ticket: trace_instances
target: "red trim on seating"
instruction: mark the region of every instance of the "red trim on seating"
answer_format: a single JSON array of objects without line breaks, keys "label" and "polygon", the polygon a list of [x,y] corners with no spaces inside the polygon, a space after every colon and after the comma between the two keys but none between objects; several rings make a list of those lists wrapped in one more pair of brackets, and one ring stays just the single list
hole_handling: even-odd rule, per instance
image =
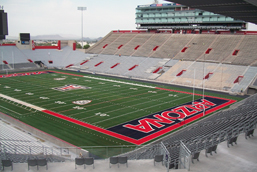
[{"label": "red trim on seating", "polygon": [[15,42],[14,44],[0,44],[0,46],[16,46]]},{"label": "red trim on seating", "polygon": [[114,68],[120,64],[121,63],[117,63],[110,68]]},{"label": "red trim on seating", "polygon": [[208,48],[205,53],[205,54],[209,54],[212,49],[213,48]]},{"label": "red trim on seating", "polygon": [[140,46],[141,45],[137,45],[134,49],[135,50],[137,50]]},{"label": "red trim on seating", "polygon": [[187,70],[183,70],[176,75],[176,76],[180,76]]},{"label": "red trim on seating", "polygon": [[161,68],[162,70],[162,67],[157,68],[154,72],[153,70],[153,73],[157,73]]},{"label": "red trim on seating", "polygon": [[234,82],[234,84],[237,83],[239,83],[244,76],[238,76]]},{"label": "red trim on seating", "polygon": [[58,46],[35,46],[35,49],[58,49]]},{"label": "red trim on seating", "polygon": [[157,50],[159,46],[155,46],[153,49],[153,51],[156,51]]},{"label": "red trim on seating", "polygon": [[7,64],[9,63],[5,60],[3,60],[4,65],[5,64]]},{"label": "red trim on seating", "polygon": [[105,48],[109,45],[107,44],[105,44],[103,47],[104,48]]},{"label": "red trim on seating", "polygon": [[209,79],[209,77],[214,73],[209,72],[203,79]]},{"label": "red trim on seating", "polygon": [[95,67],[96,67],[103,63],[103,61],[100,62],[95,65]]},{"label": "red trim on seating", "polygon": [[189,47],[184,47],[181,51],[181,52],[185,52],[188,48]]},{"label": "red trim on seating", "polygon": [[[147,30],[115,30],[111,32],[115,33],[145,33],[150,31]],[[206,30],[202,30],[201,34],[231,34],[231,32],[229,31],[214,31]],[[235,35],[257,35],[257,31],[236,31]],[[150,33],[172,33],[172,31],[170,30],[161,30],[155,31],[157,30],[151,30]],[[200,34],[200,32],[198,31],[190,32],[192,31],[187,30],[186,34]],[[173,30],[174,34],[180,33],[180,30]],[[185,31],[184,29],[183,31]]]},{"label": "red trim on seating", "polygon": [[133,67],[129,68],[130,71],[137,67],[139,65],[134,65]]},{"label": "red trim on seating", "polygon": [[68,68],[74,65],[72,64],[69,65],[64,68]]},{"label": "red trim on seating", "polygon": [[34,62],[30,59],[26,59],[31,63],[32,63]]},{"label": "red trim on seating", "polygon": [[233,54],[231,55],[236,56],[238,54],[239,50],[234,50]]},{"label": "red trim on seating", "polygon": [[122,44],[117,48],[119,49],[124,45]]},{"label": "red trim on seating", "polygon": [[88,62],[90,60],[87,60],[85,61],[79,64],[82,65]]}]

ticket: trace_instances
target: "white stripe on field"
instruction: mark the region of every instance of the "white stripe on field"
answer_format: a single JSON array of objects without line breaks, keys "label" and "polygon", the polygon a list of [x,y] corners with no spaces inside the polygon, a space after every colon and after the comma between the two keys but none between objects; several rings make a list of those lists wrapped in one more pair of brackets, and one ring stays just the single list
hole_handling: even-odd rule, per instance
[{"label": "white stripe on field", "polygon": [[19,115],[23,115],[19,113],[7,108],[0,105],[0,107],[12,112],[18,114]]},{"label": "white stripe on field", "polygon": [[106,81],[119,83],[124,84],[137,86],[149,88],[156,88],[156,87],[139,84],[136,84],[132,83],[119,81],[108,79],[94,77],[86,76],[83,77],[87,78],[94,79]]},{"label": "white stripe on field", "polygon": [[47,110],[34,105],[28,103],[14,98],[4,95],[0,93],[0,97],[3,97],[4,98],[12,101],[20,104],[26,106],[37,110],[40,111]]}]

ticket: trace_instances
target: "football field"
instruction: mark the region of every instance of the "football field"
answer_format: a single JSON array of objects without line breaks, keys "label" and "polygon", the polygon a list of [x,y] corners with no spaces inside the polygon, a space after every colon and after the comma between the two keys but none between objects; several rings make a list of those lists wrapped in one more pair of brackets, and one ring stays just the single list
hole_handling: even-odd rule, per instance
[{"label": "football field", "polygon": [[77,146],[92,146],[127,145],[134,144],[139,145],[148,143],[165,135],[180,127],[196,120],[215,111],[228,106],[240,99],[227,96],[215,96],[207,93],[203,100],[202,93],[192,94],[190,90],[182,89],[178,90],[168,86],[162,86],[150,83],[92,75],[75,72],[61,71],[40,71],[6,75],[0,75],[0,112],[6,114],[43,131]]}]

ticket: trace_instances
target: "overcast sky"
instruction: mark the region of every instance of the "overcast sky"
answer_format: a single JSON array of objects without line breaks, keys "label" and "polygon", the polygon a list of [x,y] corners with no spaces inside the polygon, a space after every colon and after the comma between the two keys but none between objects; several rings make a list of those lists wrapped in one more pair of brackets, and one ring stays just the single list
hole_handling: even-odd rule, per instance
[{"label": "overcast sky", "polygon": [[[18,37],[20,33],[29,33],[33,36],[40,35],[58,34],[63,35],[72,35],[81,36],[81,11],[77,10],[77,6],[82,6],[87,7],[87,10],[83,12],[83,18],[84,26],[83,33],[84,37],[89,37],[93,38],[102,37],[109,33],[112,30],[131,30],[136,29],[135,20],[135,8],[139,5],[151,4],[154,0],[1,0],[0,5],[4,5],[4,9],[8,14],[8,26],[9,36],[14,36]],[[249,30],[257,30],[257,26],[250,26]],[[159,0],[159,3],[169,3],[163,0]]]}]

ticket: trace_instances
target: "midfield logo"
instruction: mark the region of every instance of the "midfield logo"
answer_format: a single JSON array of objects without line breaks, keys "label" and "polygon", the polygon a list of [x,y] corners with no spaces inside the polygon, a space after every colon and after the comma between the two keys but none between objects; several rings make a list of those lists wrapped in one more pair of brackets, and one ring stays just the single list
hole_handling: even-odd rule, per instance
[{"label": "midfield logo", "polygon": [[79,105],[84,105],[88,104],[92,102],[92,100],[80,100],[78,101],[74,101],[71,103]]},{"label": "midfield logo", "polygon": [[70,85],[60,86],[62,87],[51,88],[59,91],[67,91],[71,90],[84,89],[91,89],[91,87],[87,87],[79,85],[73,84],[68,84]]},{"label": "midfield logo", "polygon": [[184,122],[184,124],[188,122],[196,119],[203,116],[203,112],[207,114],[217,110],[223,107],[223,105],[230,101],[226,99],[215,98],[209,97],[205,97],[204,99],[200,99],[175,107],[158,112],[154,114],[149,115],[142,118],[138,119],[116,126],[110,128],[107,130],[124,135],[137,140],[149,136],[158,132],[164,134],[176,128]]}]

